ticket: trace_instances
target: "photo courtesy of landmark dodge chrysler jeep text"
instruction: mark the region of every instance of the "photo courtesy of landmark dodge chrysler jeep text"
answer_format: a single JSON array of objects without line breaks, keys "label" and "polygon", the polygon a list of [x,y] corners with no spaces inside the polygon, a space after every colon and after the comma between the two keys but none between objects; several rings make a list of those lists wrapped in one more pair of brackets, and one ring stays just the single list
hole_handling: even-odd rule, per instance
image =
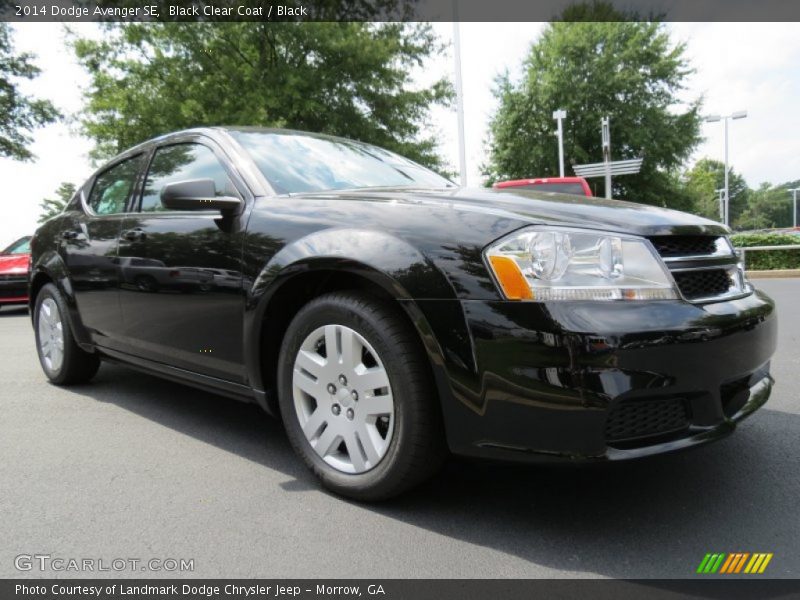
[{"label": "photo courtesy of landmark dodge chrysler jeep text", "polygon": [[773,386],[768,364],[777,344],[774,302],[748,283],[722,225],[688,214],[630,203],[526,190],[467,190],[391,152],[350,140],[284,130],[217,128],[178,132],[138,145],[110,161],[80,188],[63,213],[45,222],[33,236],[29,298],[39,357],[45,374],[57,385],[89,381],[105,359],[257,404],[281,418],[295,450],[326,487],[353,498],[372,500],[396,495],[432,475],[449,453],[507,460],[613,461],[693,447],[722,437],[766,401]]}]

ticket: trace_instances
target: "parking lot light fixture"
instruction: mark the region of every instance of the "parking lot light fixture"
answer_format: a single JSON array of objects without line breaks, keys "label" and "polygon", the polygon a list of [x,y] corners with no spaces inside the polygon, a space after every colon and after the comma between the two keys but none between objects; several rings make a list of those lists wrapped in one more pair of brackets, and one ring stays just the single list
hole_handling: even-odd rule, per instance
[{"label": "parking lot light fixture", "polygon": [[747,117],[747,110],[743,110],[733,112],[728,115],[720,115],[716,114],[703,117],[704,122],[713,122],[724,121],[724,166],[725,170],[724,177],[724,202],[725,206],[724,215],[724,221],[725,225],[729,225],[729,218],[730,214],[729,205],[729,172],[728,149],[728,122],[732,119],[742,119]]}]

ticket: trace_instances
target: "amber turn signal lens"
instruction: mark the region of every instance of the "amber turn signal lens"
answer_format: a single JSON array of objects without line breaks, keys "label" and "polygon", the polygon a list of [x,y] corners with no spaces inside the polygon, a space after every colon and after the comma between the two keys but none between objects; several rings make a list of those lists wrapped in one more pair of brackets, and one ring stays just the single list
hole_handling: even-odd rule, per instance
[{"label": "amber turn signal lens", "polygon": [[516,300],[532,299],[533,297],[530,287],[515,261],[511,258],[504,256],[490,256],[489,258],[495,275],[498,280],[507,299]]}]

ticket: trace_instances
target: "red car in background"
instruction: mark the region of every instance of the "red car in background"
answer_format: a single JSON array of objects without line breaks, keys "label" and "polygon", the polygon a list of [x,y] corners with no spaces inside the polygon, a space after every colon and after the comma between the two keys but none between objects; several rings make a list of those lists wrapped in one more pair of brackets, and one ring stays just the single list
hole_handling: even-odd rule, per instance
[{"label": "red car in background", "polygon": [[30,268],[30,236],[26,236],[15,241],[0,253],[0,306],[26,304],[28,303],[28,276]]},{"label": "red car in background", "polygon": [[581,177],[552,177],[550,178],[522,179],[497,182],[492,187],[499,189],[507,188],[528,189],[551,192],[563,193],[591,197],[594,195],[585,178]]}]

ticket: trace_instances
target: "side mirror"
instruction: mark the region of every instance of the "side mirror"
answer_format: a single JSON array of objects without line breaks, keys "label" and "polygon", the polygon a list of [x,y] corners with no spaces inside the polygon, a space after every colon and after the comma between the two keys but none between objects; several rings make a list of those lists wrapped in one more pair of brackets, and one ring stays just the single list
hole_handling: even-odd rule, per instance
[{"label": "side mirror", "polygon": [[238,212],[242,204],[242,200],[236,197],[224,196],[217,196],[214,181],[210,179],[198,179],[175,182],[164,186],[160,195],[161,203],[165,208],[175,210],[218,210],[224,212]]}]

